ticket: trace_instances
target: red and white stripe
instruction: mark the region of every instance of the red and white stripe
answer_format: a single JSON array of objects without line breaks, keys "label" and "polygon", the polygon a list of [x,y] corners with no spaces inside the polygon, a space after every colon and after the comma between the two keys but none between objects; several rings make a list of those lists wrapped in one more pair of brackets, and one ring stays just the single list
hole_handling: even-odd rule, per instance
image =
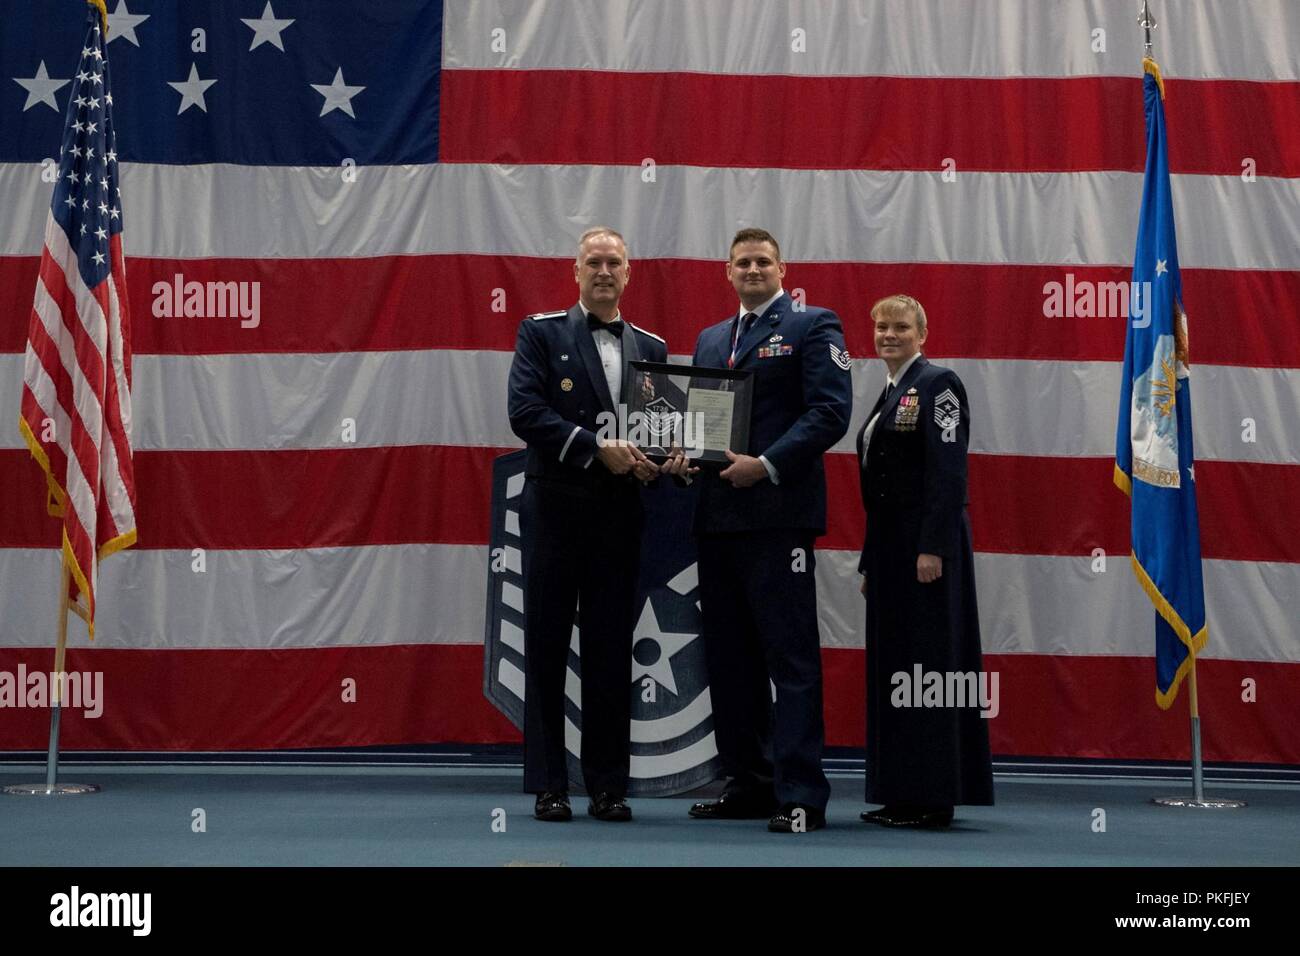
[{"label": "red and white stripe", "polygon": [[73,595],[84,595],[90,633],[93,639],[99,558],[134,543],[136,531],[135,494],[130,438],[130,376],[129,329],[125,306],[125,269],[119,236],[110,240],[111,276],[92,289],[86,286],[78,267],[76,253],[60,225],[49,214],[32,307],[23,367],[20,415],[27,443],[46,471],[47,488],[62,519],[63,550],[73,581]]}]

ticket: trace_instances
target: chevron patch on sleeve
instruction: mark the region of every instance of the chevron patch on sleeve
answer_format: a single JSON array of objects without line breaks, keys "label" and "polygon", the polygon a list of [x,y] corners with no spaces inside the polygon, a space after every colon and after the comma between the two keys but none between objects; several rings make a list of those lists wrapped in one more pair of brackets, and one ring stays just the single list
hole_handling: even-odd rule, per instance
[{"label": "chevron patch on sleeve", "polygon": [[936,397],[934,405],[934,421],[941,429],[948,429],[957,426],[960,421],[960,404],[958,399],[951,389],[946,389]]}]

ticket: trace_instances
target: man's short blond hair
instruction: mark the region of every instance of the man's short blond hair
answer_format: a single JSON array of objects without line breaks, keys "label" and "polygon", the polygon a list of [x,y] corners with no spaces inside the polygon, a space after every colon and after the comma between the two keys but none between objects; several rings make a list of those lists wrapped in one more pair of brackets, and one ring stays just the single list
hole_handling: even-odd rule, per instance
[{"label": "man's short blond hair", "polygon": [[916,318],[918,332],[923,335],[927,332],[927,318],[923,306],[914,298],[905,294],[894,294],[880,299],[872,306],[870,314],[873,321],[883,315],[887,318],[894,318],[907,312],[913,313]]},{"label": "man's short blond hair", "polygon": [[620,233],[610,227],[596,226],[585,231],[580,238],[575,261],[580,264],[582,259],[582,249],[588,240],[600,236],[607,236],[617,239],[623,245],[625,263],[628,258],[628,246],[626,241]]}]

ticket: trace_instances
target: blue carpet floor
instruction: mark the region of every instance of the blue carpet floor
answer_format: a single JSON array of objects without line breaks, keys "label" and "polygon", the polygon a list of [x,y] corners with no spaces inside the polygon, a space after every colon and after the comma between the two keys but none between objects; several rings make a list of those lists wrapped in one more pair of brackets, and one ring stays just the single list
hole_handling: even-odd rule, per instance
[{"label": "blue carpet floor", "polygon": [[[60,774],[64,781],[99,783],[103,793],[73,798],[0,797],[0,865],[171,865],[696,866],[923,866],[946,865],[1128,866],[1295,865],[1300,861],[1300,787],[1271,784],[1215,785],[1210,795],[1247,799],[1249,807],[1232,811],[1179,810],[1151,805],[1152,796],[1185,794],[1185,783],[1066,779],[997,779],[997,807],[960,808],[953,828],[946,832],[895,831],[862,824],[861,776],[836,775],[826,831],[794,835],[768,834],[761,822],[701,822],[685,816],[692,797],[633,800],[636,819],[632,824],[603,824],[585,816],[585,799],[574,798],[574,822],[546,825],[531,819],[532,798],[519,792],[520,773],[512,768],[297,768],[69,767]],[[38,768],[0,767],[0,785],[43,779]],[[203,810],[207,832],[192,831],[195,809]],[[1105,810],[1105,832],[1093,832],[1097,809]],[[493,825],[504,810],[505,832],[494,832]]]}]

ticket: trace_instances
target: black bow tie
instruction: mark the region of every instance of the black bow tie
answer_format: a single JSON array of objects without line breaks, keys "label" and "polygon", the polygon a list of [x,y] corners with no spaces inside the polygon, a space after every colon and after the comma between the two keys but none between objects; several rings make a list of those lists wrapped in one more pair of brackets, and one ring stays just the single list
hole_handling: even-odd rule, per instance
[{"label": "black bow tie", "polygon": [[624,330],[624,322],[620,319],[616,319],[607,323],[600,320],[595,314],[589,313],[587,317],[588,328],[592,330],[602,330],[621,338]]}]

